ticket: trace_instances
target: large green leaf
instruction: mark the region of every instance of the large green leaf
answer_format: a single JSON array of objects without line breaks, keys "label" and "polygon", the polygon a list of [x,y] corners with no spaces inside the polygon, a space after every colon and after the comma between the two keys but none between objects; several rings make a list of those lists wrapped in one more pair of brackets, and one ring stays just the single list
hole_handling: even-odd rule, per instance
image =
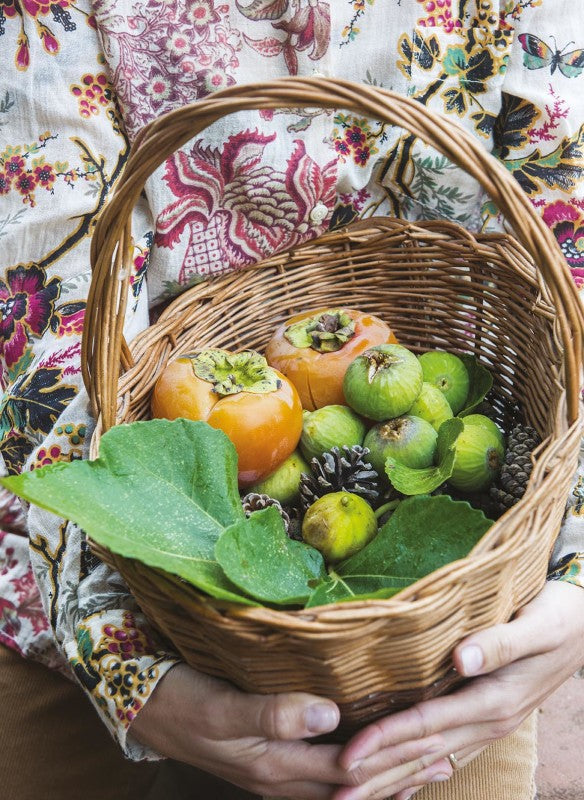
[{"label": "large green leaf", "polygon": [[249,519],[232,526],[223,533],[215,547],[215,553],[217,560],[230,580],[248,594],[260,600],[281,605],[293,605],[304,604],[316,585],[327,578],[323,558],[317,550],[303,543],[288,538],[283,527],[282,519],[276,508],[268,508],[251,514]]},{"label": "large green leaf", "polygon": [[214,545],[226,528],[245,519],[237,488],[237,455],[226,435],[204,423],[181,420],[155,420],[116,426],[102,437],[99,459],[54,465],[1,480],[6,488],[29,501],[79,525],[95,541],[117,553],[179,575],[214,596],[243,601],[237,589],[226,578],[214,557]]},{"label": "large green leaf", "polygon": [[493,378],[491,374],[480,362],[475,356],[468,354],[464,354],[460,356],[469,374],[469,390],[463,409],[459,412],[458,416],[463,417],[469,415],[484,399],[493,386]]},{"label": "large green leaf", "polygon": [[439,441],[443,439],[443,444],[439,449],[442,455],[439,465],[418,469],[407,467],[391,457],[386,460],[385,469],[389,480],[396,490],[405,495],[416,495],[429,494],[436,489],[452,475],[455,457],[455,444],[464,426],[462,420],[452,417],[441,424],[438,435]]},{"label": "large green leaf", "polygon": [[370,599],[386,599],[392,597],[404,588],[415,582],[415,578],[394,577],[378,575],[356,576],[343,577],[333,572],[327,581],[319,585],[312,593],[306,605],[307,608],[338,602],[343,602]]},{"label": "large green leaf", "polygon": [[454,501],[446,495],[432,497],[423,495],[404,499],[373,540],[359,552],[338,566],[337,572],[344,577],[355,575],[380,575],[418,579],[446,564],[466,556],[493,523],[480,511],[473,508],[466,502]]}]

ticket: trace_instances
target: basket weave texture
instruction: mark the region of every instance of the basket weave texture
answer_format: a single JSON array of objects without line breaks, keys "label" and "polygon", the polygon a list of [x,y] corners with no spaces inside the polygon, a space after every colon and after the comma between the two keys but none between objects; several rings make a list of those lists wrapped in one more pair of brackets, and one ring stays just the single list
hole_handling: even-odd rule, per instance
[{"label": "basket weave texture", "polygon": [[[120,571],[148,617],[191,666],[255,692],[307,691],[331,697],[341,706],[340,739],[379,715],[445,691],[458,680],[451,666],[451,650],[466,634],[506,620],[541,588],[570,487],[582,430],[579,396],[583,315],[571,278],[556,243],[510,175],[467,133],[418,104],[382,89],[329,80],[293,78],[229,89],[161,118],[145,129],[135,144],[118,188],[99,220],[92,243],[93,276],[83,344],[84,374],[98,421],[91,452],[96,457],[101,433],[113,425],[148,418],[151,390],[164,365],[179,354],[207,347],[263,349],[275,327],[296,312],[324,306],[345,306],[373,312],[390,324],[400,342],[417,353],[434,347],[476,355],[493,372],[495,410],[504,426],[518,405],[543,438],[525,497],[493,525],[468,558],[449,564],[388,600],[354,602],[290,611],[242,606],[208,598],[176,577],[95,547],[101,557]],[[154,324],[127,346],[122,336],[131,252],[131,213],[147,178],[170,154],[216,119],[240,109],[300,106],[343,107],[409,129],[464,168],[484,186],[512,226],[515,234],[473,235],[448,222],[410,223],[388,217],[366,220],[269,259],[252,268],[200,284],[173,301]]]}]

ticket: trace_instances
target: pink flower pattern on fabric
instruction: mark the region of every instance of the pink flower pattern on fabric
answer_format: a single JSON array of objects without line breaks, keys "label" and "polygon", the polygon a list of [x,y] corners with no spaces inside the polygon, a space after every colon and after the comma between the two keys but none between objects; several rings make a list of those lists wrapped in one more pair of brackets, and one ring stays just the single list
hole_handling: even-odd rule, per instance
[{"label": "pink flower pattern on fabric", "polygon": [[282,2],[275,4],[254,2],[245,8],[236,1],[237,8],[248,20],[262,22],[278,19],[278,22],[271,21],[272,28],[283,31],[286,35],[284,39],[273,36],[267,36],[261,39],[256,39],[244,33],[245,42],[258,53],[265,57],[283,56],[289,75],[298,75],[298,52],[307,51],[308,58],[314,61],[321,60],[329,48],[331,24],[329,3],[312,0],[307,4],[303,4],[298,0],[293,0],[294,11],[290,18],[288,2]]},{"label": "pink flower pattern on fabric", "polygon": [[36,651],[40,650],[40,644],[52,643],[52,635],[49,629],[49,622],[44,612],[31,564],[22,558],[22,553],[27,551],[28,541],[24,537],[0,531],[0,577],[3,587],[3,594],[0,598],[0,643],[17,651],[22,655],[26,655],[30,648]]},{"label": "pink flower pattern on fabric", "polygon": [[194,0],[186,4],[178,0],[150,0],[133,5],[133,15],[128,17],[112,14],[108,0],[98,0],[94,5],[107,55],[116,54],[114,71],[110,78],[117,91],[117,97],[123,112],[128,134],[132,139],[139,129],[158,116],[177,107],[193,102],[217,90],[235,84],[234,73],[239,64],[237,53],[241,48],[241,35],[229,26],[229,5],[216,3],[212,0]]},{"label": "pink flower pattern on fabric", "polygon": [[576,284],[579,288],[584,287],[584,210],[573,203],[558,200],[547,205],[543,212],[543,219],[553,232],[565,258],[569,265]]},{"label": "pink flower pattern on fabric", "polygon": [[47,330],[53,311],[54,302],[59,293],[59,279],[53,278],[47,282],[45,271],[34,265],[20,265],[7,271],[6,281],[0,280],[0,354],[9,368],[22,357],[29,342],[29,337],[34,336],[40,337]]},{"label": "pink flower pattern on fabric", "polygon": [[317,203],[324,204],[329,211],[321,226],[324,231],[335,201],[336,162],[332,161],[321,168],[307,155],[302,140],[296,140],[285,172],[275,170],[269,163],[262,163],[263,150],[277,137],[247,130],[230,137],[222,150],[205,147],[198,141],[188,154],[181,151],[167,161],[164,179],[173,193],[179,200],[164,209],[158,217],[155,244],[172,249],[188,225],[189,240],[179,277],[180,284],[186,283],[195,275],[205,275],[248,265],[315,236],[319,232],[309,218],[310,212]]},{"label": "pink flower pattern on fabric", "polygon": [[462,24],[460,19],[453,16],[452,9],[452,0],[417,0],[417,2],[422,4],[424,10],[427,16],[421,18],[417,23],[422,27],[426,27],[430,28],[437,27],[441,27],[448,33],[452,32],[455,28],[460,28]]}]

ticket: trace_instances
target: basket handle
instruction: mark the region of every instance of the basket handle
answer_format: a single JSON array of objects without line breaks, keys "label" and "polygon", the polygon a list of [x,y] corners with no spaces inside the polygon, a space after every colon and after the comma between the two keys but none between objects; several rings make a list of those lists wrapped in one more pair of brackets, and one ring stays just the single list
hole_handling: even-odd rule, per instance
[{"label": "basket handle", "polygon": [[564,353],[568,423],[572,424],[578,416],[582,346],[584,334],[584,312],[568,267],[552,233],[535,211],[526,195],[504,165],[489,154],[472,134],[450,119],[429,110],[418,102],[388,90],[339,79],[288,77],[267,82],[240,85],[219,91],[201,100],[163,115],[141,130],[134,142],[122,176],[98,220],[91,244],[91,263],[93,275],[88,298],[82,347],[83,376],[96,418],[101,412],[104,431],[115,424],[117,386],[120,372],[131,367],[132,358],[122,334],[132,257],[131,236],[132,213],[147,180],[163,162],[188,141],[222,117],[238,111],[306,106],[349,110],[407,130],[440,152],[478,181],[509,222],[517,238],[531,255],[550,291],[557,311],[557,322]]}]

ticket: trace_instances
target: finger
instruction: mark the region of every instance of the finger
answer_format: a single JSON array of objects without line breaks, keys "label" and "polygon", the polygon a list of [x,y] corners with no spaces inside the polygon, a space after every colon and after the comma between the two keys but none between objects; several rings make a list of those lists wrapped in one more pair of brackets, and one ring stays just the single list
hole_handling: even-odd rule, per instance
[{"label": "finger", "polygon": [[399,792],[395,794],[392,800],[409,800],[414,797],[417,792],[421,790],[425,786],[421,785],[418,785]]},{"label": "finger", "polygon": [[229,764],[244,765],[244,773],[257,784],[279,782],[308,781],[323,784],[337,784],[350,785],[346,772],[338,766],[338,758],[340,747],[336,745],[312,745],[305,741],[283,742],[269,742],[256,737],[249,739],[241,739],[237,741],[208,742],[204,750],[199,749],[208,766]]},{"label": "finger", "polygon": [[333,795],[332,800],[385,800],[396,793],[432,782],[448,780],[452,775],[452,767],[448,759],[439,759],[433,763],[422,767],[418,764],[406,765],[412,769],[404,767],[386,773],[382,773],[370,781],[356,788],[338,788]]},{"label": "finger", "polygon": [[464,766],[486,746],[496,738],[497,729],[487,723],[467,726],[421,741],[408,742],[380,750],[369,757],[358,762],[348,776],[351,784],[365,784],[378,774],[388,773],[398,765],[406,765],[417,760],[418,768],[448,757],[453,752],[458,760],[458,766]]},{"label": "finger", "polygon": [[[437,735],[443,738],[448,753],[459,747],[501,738],[514,730],[525,715],[513,712],[513,697],[509,698],[505,689],[493,684],[492,678],[487,677],[477,679],[453,694],[427,701],[404,711],[379,720],[356,734],[339,755],[339,765],[350,769],[383,750],[415,740],[425,740]],[[507,705],[511,710],[507,714]]]},{"label": "finger", "polygon": [[324,698],[305,693],[290,693],[266,695],[247,694],[225,684],[219,703],[216,690],[209,700],[205,700],[205,718],[207,725],[203,730],[205,735],[209,738],[222,740],[226,738],[234,739],[252,736],[256,736],[270,740],[294,740],[308,738],[333,731],[337,727],[340,717],[339,710],[335,703]]},{"label": "finger", "polygon": [[453,651],[454,666],[461,675],[468,677],[489,673],[528,656],[537,655],[555,647],[555,637],[551,636],[547,645],[543,643],[541,633],[543,628],[541,615],[527,611],[510,622],[489,627],[463,640]]},{"label": "finger", "polygon": [[[468,723],[469,711],[461,690],[448,696],[429,700],[405,710],[378,720],[360,731],[351,739],[342,751],[339,762],[344,767],[353,770],[358,762],[386,748],[414,740],[425,740],[443,731],[459,728]],[[474,682],[475,688],[478,682]]]},{"label": "finger", "polygon": [[385,773],[398,768],[406,768],[411,772],[429,765],[446,754],[446,746],[442,737],[436,736],[419,740],[417,739],[382,748],[366,758],[353,762],[348,773],[348,781],[353,785],[366,783],[378,774]]},{"label": "finger", "polygon": [[335,788],[334,786],[321,784],[308,781],[297,781],[293,782],[283,783],[275,787],[267,787],[267,793],[263,792],[265,800],[294,800],[330,800],[331,795]]},{"label": "finger", "polygon": [[460,769],[466,766],[479,756],[492,742],[486,742],[480,745],[474,744],[458,749],[454,749],[451,751],[456,759],[455,769]]}]

